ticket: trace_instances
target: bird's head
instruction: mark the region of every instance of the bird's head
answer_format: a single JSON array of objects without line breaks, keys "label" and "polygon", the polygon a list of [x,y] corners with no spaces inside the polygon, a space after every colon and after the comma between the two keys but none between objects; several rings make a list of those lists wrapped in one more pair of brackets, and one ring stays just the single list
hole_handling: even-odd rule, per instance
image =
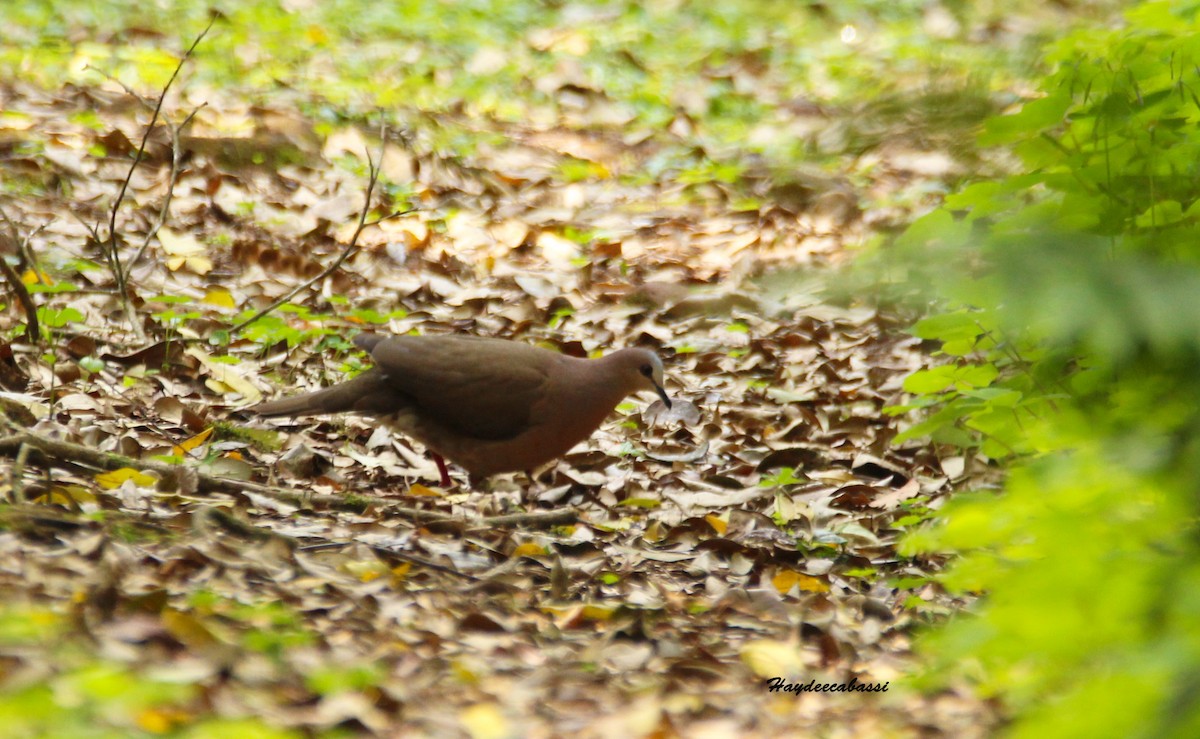
[{"label": "bird's head", "polygon": [[650,390],[655,391],[669,409],[672,403],[664,388],[664,369],[660,358],[653,352],[644,348],[628,348],[611,355],[620,365],[629,379],[632,390]]}]

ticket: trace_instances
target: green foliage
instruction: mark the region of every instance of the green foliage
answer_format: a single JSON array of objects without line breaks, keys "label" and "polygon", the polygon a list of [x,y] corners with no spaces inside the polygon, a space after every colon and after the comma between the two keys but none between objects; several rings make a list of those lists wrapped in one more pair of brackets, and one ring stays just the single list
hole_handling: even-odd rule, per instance
[{"label": "green foliage", "polygon": [[49,285],[41,283],[36,283],[26,286],[30,294],[52,294],[77,291],[78,289],[75,285],[64,282],[58,282]]},{"label": "green foliage", "polygon": [[[468,119],[520,123],[577,119],[584,127],[618,121],[630,136],[652,137],[670,146],[657,165],[693,184],[737,180],[748,149],[780,163],[812,158],[811,141],[797,136],[778,115],[782,101],[807,99],[817,87],[835,105],[859,106],[863,100],[884,100],[869,117],[888,120],[872,127],[855,124],[843,141],[852,150],[876,143],[897,120],[916,131],[951,130],[950,142],[992,110],[978,69],[994,73],[1022,65],[1029,55],[962,37],[931,44],[924,29],[925,3],[844,2],[830,6],[757,0],[723,4],[611,1],[598,3],[486,0],[458,3],[431,3],[418,0],[330,0],[299,5],[272,0],[161,0],[147,4],[116,0],[25,0],[5,6],[6,22],[0,30],[0,73],[55,89],[66,83],[95,84],[103,71],[143,90],[159,90],[177,60],[163,49],[185,49],[216,9],[223,14],[185,72],[200,85],[242,90],[251,96],[293,89],[313,108],[313,118],[329,120],[383,109],[405,126],[425,127],[435,150],[467,157],[502,133],[423,114],[459,111]],[[933,69],[940,80],[927,97],[917,116],[903,90]],[[593,162],[566,160],[560,173],[568,181],[608,176]],[[562,84],[578,87],[584,96],[604,99],[597,110],[580,114],[578,96],[558,94]],[[665,133],[683,115],[692,130],[685,134]],[[114,29],[139,29],[137,34],[114,33]],[[888,33],[874,33],[876,24],[886,24]]]},{"label": "green foliage", "polygon": [[65,627],[64,619],[52,611],[43,608],[9,606],[0,610],[0,645],[11,647],[33,643],[49,643],[60,637]]},{"label": "green foliage", "polygon": [[33,650],[55,657],[44,662],[46,668],[0,675],[0,720],[4,736],[16,739],[43,737],[78,737],[119,738],[169,735],[188,737],[228,736],[269,739],[296,737],[295,733],[268,728],[256,719],[195,719],[195,708],[203,693],[200,686],[167,674],[153,676],[135,666],[96,658],[92,642],[81,648],[80,640],[69,639],[69,620],[51,611],[24,604],[10,603],[0,606],[0,643],[23,655]]},{"label": "green foliage", "polygon": [[218,421],[213,424],[215,436],[220,439],[231,440],[247,443],[260,450],[276,452],[281,449],[285,438],[284,435],[272,430],[251,428],[243,424],[231,423],[223,421]]},{"label": "green foliage", "polygon": [[907,553],[954,550],[963,555],[942,579],[955,592],[987,592],[979,617],[961,617],[923,642],[933,682],[967,674],[987,693],[1002,697],[1018,718],[1011,732],[1018,736],[1196,736],[1200,726],[1194,676],[1200,666],[1200,540],[1196,535],[1200,462],[1200,174],[1200,42],[1200,3],[1150,2],[1131,9],[1122,28],[1073,33],[1051,47],[1047,58],[1057,66],[1042,84],[1043,96],[987,123],[983,143],[1010,147],[1020,160],[1020,174],[967,186],[899,238],[892,268],[937,288],[949,307],[914,326],[915,335],[940,342],[947,364],[914,374],[905,385],[916,401],[894,412],[921,409],[925,415],[901,439],[924,435],[1012,465],[1003,492],[961,495],[939,512],[939,526],[917,528],[906,540]]},{"label": "green foliage", "polygon": [[[296,739],[302,735],[298,731],[269,727],[256,718],[214,718],[188,727],[180,735],[186,739]],[[339,732],[333,731],[322,735],[336,737],[345,735]]]},{"label": "green foliage", "polygon": [[43,326],[49,328],[61,328],[73,324],[84,322],[84,315],[78,310],[70,307],[59,309],[43,306],[38,308],[37,314],[39,323]]},{"label": "green foliage", "polygon": [[806,482],[806,478],[796,476],[794,467],[783,467],[774,475],[764,476],[758,484],[762,487],[778,487]]},{"label": "green foliage", "polygon": [[[249,340],[267,347],[284,341],[290,348],[315,338],[334,335],[335,329],[318,325],[311,324],[306,328],[298,328],[283,315],[268,314],[243,329],[240,335]],[[231,320],[235,324],[250,317],[255,311],[248,310]],[[279,311],[286,312],[289,306],[282,306]],[[305,312],[301,318],[311,317]]]},{"label": "green foliage", "polygon": [[383,325],[388,323],[394,319],[401,319],[407,316],[407,311],[400,309],[393,310],[386,313],[381,313],[372,309],[362,308],[354,308],[348,312],[348,316],[352,319],[363,323],[367,323],[377,325]]},{"label": "green foliage", "polygon": [[322,695],[330,695],[345,692],[365,691],[377,687],[384,676],[379,668],[368,664],[347,666],[325,666],[308,674],[305,679],[307,687],[315,693]]}]

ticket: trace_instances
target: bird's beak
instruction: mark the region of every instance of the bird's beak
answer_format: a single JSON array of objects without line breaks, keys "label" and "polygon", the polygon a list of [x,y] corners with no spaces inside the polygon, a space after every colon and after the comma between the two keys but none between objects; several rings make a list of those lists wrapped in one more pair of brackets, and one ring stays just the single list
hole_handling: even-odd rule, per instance
[{"label": "bird's beak", "polygon": [[655,391],[668,409],[672,409],[672,402],[663,387],[657,383],[654,383]]}]

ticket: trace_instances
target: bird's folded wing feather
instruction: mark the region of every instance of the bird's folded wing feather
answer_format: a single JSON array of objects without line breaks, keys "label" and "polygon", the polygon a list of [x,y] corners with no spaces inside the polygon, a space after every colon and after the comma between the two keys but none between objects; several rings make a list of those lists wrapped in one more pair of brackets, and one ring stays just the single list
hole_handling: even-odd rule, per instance
[{"label": "bird's folded wing feather", "polygon": [[440,337],[393,337],[372,343],[371,353],[377,367],[386,377],[386,383],[396,392],[402,394],[427,422],[433,422],[465,437],[492,440],[512,439],[533,425],[550,389],[548,381],[550,365],[556,358],[548,351],[515,342],[453,335]]}]

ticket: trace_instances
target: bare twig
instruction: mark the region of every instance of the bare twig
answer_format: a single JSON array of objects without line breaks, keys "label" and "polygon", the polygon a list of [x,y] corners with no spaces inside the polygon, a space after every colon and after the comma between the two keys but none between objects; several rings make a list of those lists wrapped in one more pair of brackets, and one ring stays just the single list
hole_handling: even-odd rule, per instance
[{"label": "bare twig", "polygon": [[402,211],[397,211],[370,221],[366,222],[366,227],[377,225],[385,221],[413,213],[418,209],[415,208],[409,208]]},{"label": "bare twig", "polygon": [[[20,276],[4,258],[0,255],[0,269],[26,315],[26,337],[32,342],[39,342],[41,337],[36,307],[26,286]],[[20,236],[15,224],[11,221],[2,208],[0,208],[0,217],[7,223],[9,235],[0,234],[0,243],[6,239],[11,240],[13,249],[19,249],[21,242]]]},{"label": "bare twig", "polygon": [[[213,506],[206,506],[193,514],[193,526],[198,532],[212,537],[215,528],[252,543],[281,542],[293,552],[309,553],[353,546],[360,543],[352,540],[342,541],[327,540],[317,544],[304,545],[298,538],[259,527],[229,511]],[[437,563],[417,555],[376,545],[365,545],[383,559],[398,559],[434,571],[450,575],[473,582],[479,581],[477,577]]]},{"label": "bare twig", "polygon": [[[379,168],[368,151],[369,178],[365,191],[365,201],[361,211],[358,224],[350,240],[337,259],[318,275],[296,287],[270,305],[232,327],[228,332],[233,335],[289,302],[297,295],[333,274],[351,255],[357,248],[357,243],[360,235],[367,225],[367,216],[370,210],[371,198],[380,174]],[[381,164],[386,141],[386,131],[381,133],[380,158]],[[401,214],[392,214],[389,218]]]},{"label": "bare twig", "polygon": [[[32,239],[49,225],[49,220],[39,225],[23,237],[18,240],[18,248],[21,258],[27,266],[37,274],[39,281],[43,281],[45,274],[31,246]],[[20,229],[8,216],[7,213],[0,209],[0,218],[9,226],[11,238],[18,239]]]},{"label": "bare twig", "polygon": [[178,127],[164,119],[170,133],[172,156],[166,193],[157,218],[146,234],[138,250],[128,264],[130,272],[144,255],[149,245],[166,221],[169,214],[169,210],[173,197],[174,188],[177,182],[183,155],[180,139],[181,132],[189,125],[196,115],[207,103],[204,103],[194,109]]},{"label": "bare twig", "polygon": [[182,473],[194,474],[199,492],[252,493],[300,506],[319,504],[342,510],[359,511],[368,506],[380,507],[419,523],[443,523],[485,528],[527,526],[551,526],[578,521],[578,512],[570,507],[554,511],[484,517],[472,519],[434,511],[398,506],[389,499],[360,494],[344,495],[301,493],[251,482],[229,479],[155,460],[139,460],[77,444],[47,438],[22,429],[0,439],[0,456],[14,458],[23,446],[30,448],[29,457],[31,463],[44,465],[61,464],[83,465],[106,470],[130,468],[157,472],[168,483],[177,482]]},{"label": "bare twig", "polygon": [[21,278],[6,260],[0,257],[0,269],[26,315],[26,337],[32,342],[39,342],[41,336],[37,316],[36,307],[27,288]]},{"label": "bare twig", "polygon": [[116,225],[117,214],[126,194],[134,173],[144,157],[148,140],[158,119],[169,90],[184,65],[215,22],[217,16],[214,15],[207,26],[196,38],[181,59],[160,94],[151,119],[147,126],[127,175],[122,183],[109,215],[108,254],[109,265],[116,281],[121,300],[135,332],[141,341],[145,339],[144,334],[139,323],[127,290],[127,276],[122,266],[119,253]]},{"label": "bare twig", "polygon": [[30,447],[26,444],[21,444],[10,471],[11,499],[13,503],[18,504],[25,502],[24,495],[24,469],[29,455]]},{"label": "bare twig", "polygon": [[[472,581],[479,581],[478,577],[434,562],[416,555],[377,545],[366,545],[375,553],[381,557],[399,559],[429,569]],[[330,540],[317,544],[298,546],[299,550],[307,553],[348,547],[361,543],[353,541],[339,541]]]},{"label": "bare twig", "polygon": [[[208,103],[201,103],[189,113],[179,125],[175,125],[168,117],[163,117],[162,121],[168,132],[171,140],[171,157],[170,170],[168,174],[167,191],[155,222],[146,233],[138,250],[127,265],[129,272],[140,261],[148,247],[166,221],[180,170],[183,154],[180,138],[182,131],[187,128],[198,113]],[[135,99],[149,112],[154,113],[156,105],[118,78],[100,70],[96,70],[103,74],[107,79],[121,87],[130,96]]]},{"label": "bare twig", "polygon": [[[167,220],[174,191],[180,172],[184,152],[180,140],[181,134],[191,123],[200,110],[208,104],[202,103],[194,108],[178,126],[165,117],[162,120],[169,134],[171,143],[171,158],[167,184],[167,190],[155,221],[147,231],[136,253],[128,262],[127,267],[130,273],[143,256],[151,243]],[[143,105],[149,107],[148,103],[142,99]]]}]

